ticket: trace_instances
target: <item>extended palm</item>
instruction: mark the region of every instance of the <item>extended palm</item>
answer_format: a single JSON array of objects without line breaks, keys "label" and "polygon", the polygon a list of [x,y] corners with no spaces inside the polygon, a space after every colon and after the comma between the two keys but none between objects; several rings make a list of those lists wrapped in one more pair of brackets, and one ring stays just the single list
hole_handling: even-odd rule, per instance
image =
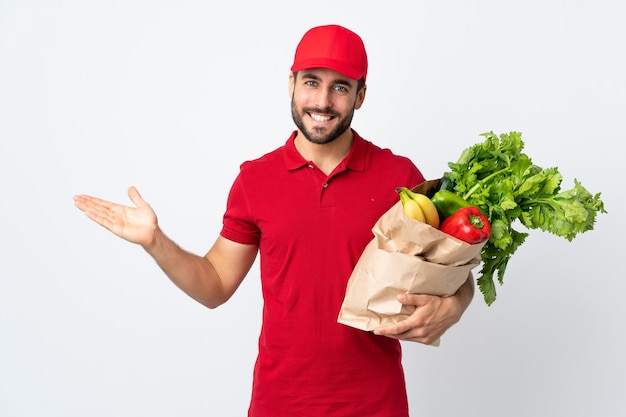
[{"label": "extended palm", "polygon": [[74,197],[76,207],[83,211],[90,219],[126,240],[139,244],[145,247],[153,243],[156,229],[157,231],[157,216],[149,204],[144,201],[135,187],[130,187],[128,191],[129,197],[136,207],[126,206],[86,195],[79,195]]}]

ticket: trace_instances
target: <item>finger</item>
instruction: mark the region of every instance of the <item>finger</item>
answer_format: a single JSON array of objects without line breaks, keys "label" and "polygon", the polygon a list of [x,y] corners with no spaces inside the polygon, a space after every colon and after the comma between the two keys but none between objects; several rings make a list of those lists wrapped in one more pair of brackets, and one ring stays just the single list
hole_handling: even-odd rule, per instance
[{"label": "finger", "polygon": [[425,304],[427,296],[428,295],[407,293],[397,294],[397,299],[401,304],[406,305],[411,305],[417,307]]},{"label": "finger", "polygon": [[428,339],[421,335],[419,330],[414,328],[403,331],[395,332],[391,329],[386,329],[380,332],[379,335],[394,339],[401,340],[417,342],[423,343],[428,340]]},{"label": "finger", "polygon": [[399,340],[415,342],[426,344],[431,344],[434,339],[430,336],[426,334],[424,329],[418,328],[411,326],[405,327],[393,325],[394,326],[388,326],[384,328],[376,329],[373,333],[383,336]]},{"label": "finger", "polygon": [[130,199],[136,207],[138,207],[146,204],[145,200],[144,200],[135,186],[130,186],[128,190],[128,195]]},{"label": "finger", "polygon": [[82,210],[84,210],[85,206],[84,200],[84,196],[80,195],[77,195],[73,196],[74,205],[79,209]]},{"label": "finger", "polygon": [[374,334],[392,337],[401,335],[411,330],[414,326],[409,323],[410,317],[399,322],[385,326],[380,327],[374,330]]},{"label": "finger", "polygon": [[81,210],[99,207],[107,208],[111,208],[114,204],[112,202],[98,198],[87,195],[78,195],[74,197],[74,201],[76,206]]},{"label": "finger", "polygon": [[89,219],[111,231],[112,231],[115,226],[115,215],[114,210],[103,208],[100,206],[85,209],[84,212]]},{"label": "finger", "polygon": [[78,195],[74,197],[75,206],[81,210],[90,219],[100,225],[110,230],[114,227],[116,214],[115,214],[117,205],[108,201],[87,195]]}]

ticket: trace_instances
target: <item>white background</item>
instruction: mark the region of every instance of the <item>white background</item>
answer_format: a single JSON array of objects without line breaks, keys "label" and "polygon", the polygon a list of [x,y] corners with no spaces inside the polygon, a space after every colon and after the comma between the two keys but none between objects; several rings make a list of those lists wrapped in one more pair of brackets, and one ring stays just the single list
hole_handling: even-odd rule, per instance
[{"label": "white background", "polygon": [[609,213],[598,217],[596,229],[570,241],[534,231],[512,259],[495,303],[487,308],[479,292],[461,322],[444,335],[440,348],[403,344],[412,416],[618,416],[626,413],[624,248],[624,133],[626,129],[626,13],[622,1],[365,1],[267,2],[241,1],[70,1],[0,0],[0,416],[134,416],[244,416],[248,404],[261,305],[257,265],[230,302],[211,312],[179,291],[141,249],[117,238],[88,220],[73,206],[72,195],[86,193],[127,203],[126,188],[135,184],[157,212],[163,229],[186,249],[203,254],[217,236],[228,190],[240,163],[282,145],[293,128],[287,91],[288,73],[296,43],[309,26],[340,23],[362,35],[370,57],[367,100],[352,124],[365,138],[412,158],[428,178],[437,178],[464,148],[478,142],[483,131],[522,131],[528,153],[539,166],[558,166],[569,189],[577,177],[592,193],[601,192]]}]

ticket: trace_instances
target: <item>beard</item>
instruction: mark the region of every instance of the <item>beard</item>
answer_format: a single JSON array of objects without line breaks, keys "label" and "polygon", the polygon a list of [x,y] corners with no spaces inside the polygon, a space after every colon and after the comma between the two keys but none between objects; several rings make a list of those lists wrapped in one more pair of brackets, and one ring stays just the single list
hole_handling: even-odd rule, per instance
[{"label": "beard", "polygon": [[[293,120],[296,126],[308,141],[315,144],[324,144],[331,143],[344,133],[350,126],[354,113],[354,109],[343,118],[341,114],[329,109],[325,109],[303,108],[301,112],[299,112],[292,97],[291,104],[291,111]],[[307,113],[321,113],[329,115],[337,119],[339,123],[331,131],[321,127],[315,127],[312,129],[307,129],[303,121],[303,115]]]}]

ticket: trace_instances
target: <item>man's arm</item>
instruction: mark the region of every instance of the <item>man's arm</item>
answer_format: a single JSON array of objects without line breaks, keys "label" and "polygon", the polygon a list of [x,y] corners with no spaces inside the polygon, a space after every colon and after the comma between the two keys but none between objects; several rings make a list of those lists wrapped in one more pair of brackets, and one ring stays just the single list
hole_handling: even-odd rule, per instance
[{"label": "man's arm", "polygon": [[375,329],[373,333],[403,340],[414,341],[426,344],[431,344],[437,340],[453,325],[459,321],[461,317],[472,301],[474,293],[474,282],[471,272],[465,283],[459,288],[455,294],[449,297],[441,297],[422,294],[399,294],[398,301],[403,304],[415,306],[415,311],[407,318],[397,323]]},{"label": "man's arm", "polygon": [[240,244],[226,239],[220,236],[204,257],[190,253],[180,248],[177,244],[162,233],[159,228],[154,244],[144,247],[174,284],[195,300],[209,308],[215,308],[224,303],[232,296],[247,274],[257,256],[257,246]]},{"label": "man's arm", "polygon": [[226,302],[236,290],[250,269],[256,257],[258,247],[254,245],[244,245],[219,237],[204,257],[187,252],[165,235],[159,227],[156,214],[150,206],[140,195],[135,187],[129,187],[128,195],[136,207],[129,207],[86,195],[74,196],[75,206],[83,211],[89,218],[118,236],[133,243],[141,245],[155,260],[159,266],[172,281],[188,295],[209,308],[214,308]]}]

